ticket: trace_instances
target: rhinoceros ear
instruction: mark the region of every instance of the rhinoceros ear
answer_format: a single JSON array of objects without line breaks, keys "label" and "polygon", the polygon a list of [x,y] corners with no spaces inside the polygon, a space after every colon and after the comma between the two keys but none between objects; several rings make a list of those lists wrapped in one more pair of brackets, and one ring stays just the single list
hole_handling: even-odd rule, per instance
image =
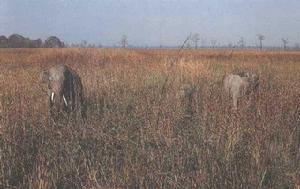
[{"label": "rhinoceros ear", "polygon": [[43,83],[47,83],[50,79],[50,75],[48,71],[42,71],[40,75],[40,78]]}]

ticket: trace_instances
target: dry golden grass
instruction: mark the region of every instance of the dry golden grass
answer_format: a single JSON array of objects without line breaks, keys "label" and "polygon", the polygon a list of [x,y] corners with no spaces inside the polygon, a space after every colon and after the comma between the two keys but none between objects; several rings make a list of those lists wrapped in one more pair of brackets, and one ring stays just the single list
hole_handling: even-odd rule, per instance
[{"label": "dry golden grass", "polygon": [[[90,188],[230,188],[300,188],[300,52],[219,50],[181,50],[145,50],[111,49],[0,49],[0,188]],[[82,77],[88,104],[88,119],[86,124],[82,125],[73,122],[65,123],[54,123],[48,118],[46,88],[40,82],[38,77],[41,70],[61,63],[69,65]],[[243,99],[238,114],[231,109],[231,102],[225,96],[222,87],[222,79],[226,74],[244,70],[253,71],[260,75],[260,91],[258,100],[254,102],[251,96]],[[181,95],[189,86],[194,92],[190,95]]]}]

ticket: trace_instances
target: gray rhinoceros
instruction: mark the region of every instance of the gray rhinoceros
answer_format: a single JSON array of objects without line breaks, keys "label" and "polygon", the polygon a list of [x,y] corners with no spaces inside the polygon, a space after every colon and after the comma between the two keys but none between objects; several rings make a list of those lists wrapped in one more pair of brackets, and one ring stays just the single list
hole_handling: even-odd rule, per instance
[{"label": "gray rhinoceros", "polygon": [[49,108],[51,117],[57,117],[59,114],[64,113],[76,115],[77,119],[79,114],[85,121],[86,117],[86,109],[84,96],[82,83],[80,78],[77,73],[65,65],[60,64],[42,72],[41,75],[42,82],[47,83],[48,85],[48,94]]},{"label": "gray rhinoceros", "polygon": [[225,77],[223,81],[224,87],[225,90],[227,95],[233,100],[233,106],[236,111],[238,108],[238,99],[249,94],[258,90],[259,84],[259,76],[255,74],[251,73],[243,73],[241,74],[230,74]]}]

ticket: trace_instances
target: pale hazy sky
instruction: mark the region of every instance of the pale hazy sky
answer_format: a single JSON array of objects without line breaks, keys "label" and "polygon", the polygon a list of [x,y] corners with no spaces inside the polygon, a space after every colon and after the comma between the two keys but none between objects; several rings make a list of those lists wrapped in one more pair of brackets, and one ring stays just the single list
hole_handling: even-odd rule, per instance
[{"label": "pale hazy sky", "polygon": [[296,42],[300,43],[300,0],[0,0],[0,35],[9,35],[13,33],[18,33],[31,38],[40,38],[44,39],[50,35],[55,35],[67,42],[79,42],[83,40],[94,43],[100,42],[105,45],[112,45],[117,44],[123,34],[127,34],[130,44],[137,45],[179,45],[186,37],[190,32],[196,32],[209,43],[211,39],[215,39],[222,44],[234,43],[242,36],[248,45],[254,45],[257,43],[256,34],[261,33],[266,36],[265,45],[281,45],[281,38],[288,38],[291,46]]}]

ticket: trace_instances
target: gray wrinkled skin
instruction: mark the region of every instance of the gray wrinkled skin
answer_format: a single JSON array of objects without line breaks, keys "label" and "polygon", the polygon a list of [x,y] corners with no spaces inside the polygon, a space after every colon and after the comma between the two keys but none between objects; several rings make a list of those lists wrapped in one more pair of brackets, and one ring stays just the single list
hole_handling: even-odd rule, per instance
[{"label": "gray wrinkled skin", "polygon": [[71,69],[65,65],[57,65],[53,67],[48,70],[43,71],[41,74],[41,78],[42,82],[48,84],[48,92],[47,90],[48,95],[49,109],[51,117],[57,117],[58,115],[67,113],[68,116],[72,112],[78,119],[78,115],[82,117],[85,121],[86,117],[86,110],[84,100],[83,88],[80,77]]},{"label": "gray wrinkled skin", "polygon": [[238,108],[238,99],[244,96],[248,95],[253,92],[257,91],[259,86],[259,78],[256,74],[248,73],[244,73],[239,75],[231,74],[230,74],[224,78],[223,82],[225,91],[228,96],[233,99],[233,106],[236,111]]}]

